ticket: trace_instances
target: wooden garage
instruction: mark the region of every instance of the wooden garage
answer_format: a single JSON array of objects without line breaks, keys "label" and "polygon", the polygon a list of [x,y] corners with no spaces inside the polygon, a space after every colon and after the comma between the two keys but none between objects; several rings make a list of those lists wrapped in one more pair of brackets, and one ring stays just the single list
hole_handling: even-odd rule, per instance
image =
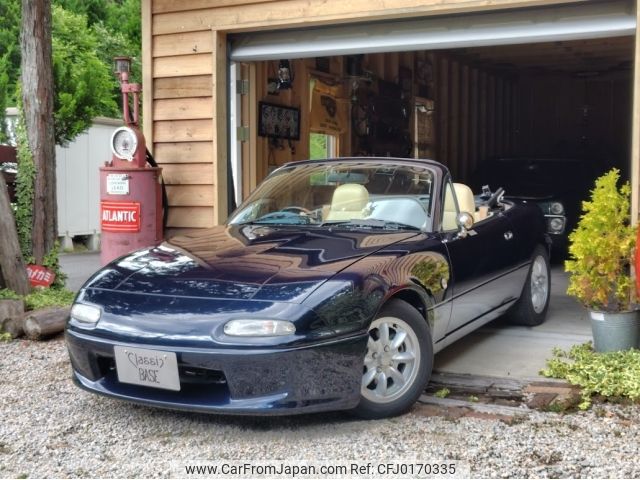
[{"label": "wooden garage", "polygon": [[[465,181],[489,158],[499,156],[591,156],[604,167],[617,166],[634,181],[633,220],[638,218],[640,104],[636,89],[636,0],[447,0],[341,1],[298,0],[144,0],[143,4],[144,134],[163,170],[171,207],[167,225],[173,232],[187,228],[205,228],[224,221],[232,205],[244,198],[272,169],[290,160],[306,159],[321,152],[338,156],[411,156],[433,158],[449,166],[455,178]],[[271,115],[294,123],[265,121]]]}]

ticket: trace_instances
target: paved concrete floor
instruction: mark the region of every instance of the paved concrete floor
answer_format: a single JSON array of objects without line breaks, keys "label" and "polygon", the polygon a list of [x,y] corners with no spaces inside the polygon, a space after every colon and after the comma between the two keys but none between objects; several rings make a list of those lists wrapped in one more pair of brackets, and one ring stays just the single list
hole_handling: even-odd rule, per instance
[{"label": "paved concrete floor", "polygon": [[[568,348],[572,345],[591,340],[590,324],[584,309],[572,299],[566,296],[567,276],[559,265],[552,268],[552,282],[550,306],[546,322],[538,327],[522,327],[509,325],[499,319],[483,327],[448,347],[437,355],[435,361],[435,369],[441,372],[509,377],[525,379],[538,377],[538,373],[545,365],[545,360],[551,356],[551,352],[554,347]],[[63,269],[68,276],[67,287],[73,290],[79,289],[89,276],[101,267],[98,253],[83,253],[62,255],[61,262]]]},{"label": "paved concrete floor", "polygon": [[525,327],[509,325],[500,319],[490,323],[448,347],[437,355],[435,361],[435,369],[442,372],[506,377],[510,376],[523,379],[539,377],[538,372],[545,367],[545,360],[551,356],[551,352],[554,347],[567,348],[575,344],[583,343],[592,339],[589,319],[585,309],[565,294],[567,286],[567,275],[560,266],[553,266],[552,271],[551,294],[550,305],[545,323],[536,327]]}]

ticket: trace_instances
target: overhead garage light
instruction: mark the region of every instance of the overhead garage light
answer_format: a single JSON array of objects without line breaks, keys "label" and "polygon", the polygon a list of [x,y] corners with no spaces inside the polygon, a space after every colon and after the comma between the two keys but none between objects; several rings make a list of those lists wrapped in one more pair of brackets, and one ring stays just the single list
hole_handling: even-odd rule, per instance
[{"label": "overhead garage light", "polygon": [[636,19],[633,2],[613,0],[605,2],[592,2],[552,7],[519,9],[498,12],[449,16],[427,17],[416,20],[389,21],[376,23],[362,23],[345,26],[284,30],[273,32],[240,34],[231,38],[231,61],[255,61],[385,52],[444,49],[585,39],[633,35],[636,28]]}]

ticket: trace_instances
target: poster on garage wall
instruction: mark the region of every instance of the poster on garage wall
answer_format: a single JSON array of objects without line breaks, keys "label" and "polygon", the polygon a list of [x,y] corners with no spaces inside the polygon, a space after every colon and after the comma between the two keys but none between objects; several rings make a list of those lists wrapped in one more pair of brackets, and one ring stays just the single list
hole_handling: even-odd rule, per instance
[{"label": "poster on garage wall", "polygon": [[337,135],[345,133],[348,128],[348,99],[340,98],[341,86],[337,86],[329,85],[317,79],[312,79],[311,84],[312,93],[311,97],[310,130],[317,133],[323,133],[329,135]]}]

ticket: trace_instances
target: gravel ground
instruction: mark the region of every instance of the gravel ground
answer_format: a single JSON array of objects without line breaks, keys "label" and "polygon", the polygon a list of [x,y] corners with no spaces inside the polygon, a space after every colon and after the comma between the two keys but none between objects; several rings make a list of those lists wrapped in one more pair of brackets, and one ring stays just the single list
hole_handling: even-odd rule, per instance
[{"label": "gravel ground", "polygon": [[226,417],[174,412],[137,406],[86,393],[71,384],[68,358],[62,337],[46,342],[14,341],[0,346],[0,477],[167,477],[171,475],[169,460],[269,459],[288,460],[344,461],[349,460],[384,462],[401,458],[414,458],[430,461],[457,459],[469,463],[472,477],[611,477],[638,478],[640,474],[640,406],[597,406],[592,411],[562,416],[554,413],[535,413],[520,423],[508,425],[500,421],[472,418],[453,420],[421,415],[419,407],[402,417],[381,421],[359,421],[339,413],[273,418]]}]

